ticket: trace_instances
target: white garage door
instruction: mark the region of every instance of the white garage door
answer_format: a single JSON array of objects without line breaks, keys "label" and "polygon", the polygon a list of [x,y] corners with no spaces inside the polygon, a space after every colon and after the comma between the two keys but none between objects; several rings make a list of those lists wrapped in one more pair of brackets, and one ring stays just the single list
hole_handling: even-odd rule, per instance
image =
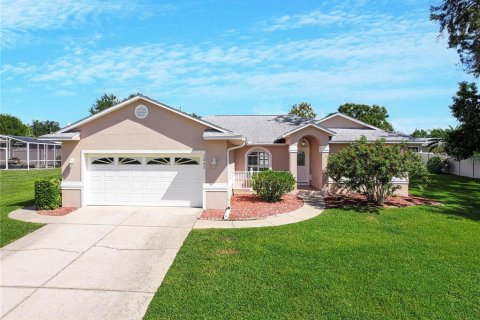
[{"label": "white garage door", "polygon": [[87,178],[85,200],[87,205],[127,205],[150,206],[171,206],[202,207],[202,190],[204,179],[204,169],[202,155],[189,155],[147,155],[143,156],[119,155],[95,155],[87,158]]}]

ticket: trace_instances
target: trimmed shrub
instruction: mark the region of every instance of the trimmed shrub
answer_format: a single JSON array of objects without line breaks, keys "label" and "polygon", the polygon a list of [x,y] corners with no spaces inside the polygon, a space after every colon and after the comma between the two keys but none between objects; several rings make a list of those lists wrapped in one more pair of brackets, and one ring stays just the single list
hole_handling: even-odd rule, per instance
[{"label": "trimmed shrub", "polygon": [[35,203],[38,210],[51,210],[57,208],[61,206],[62,199],[61,194],[61,179],[56,178],[54,179],[44,179],[35,181]]},{"label": "trimmed shrub", "polygon": [[336,153],[329,156],[327,167],[328,175],[336,182],[339,187],[349,189],[354,192],[364,194],[367,198],[370,201],[382,204],[388,196],[391,196],[400,187],[392,182],[392,178],[410,178],[415,180],[420,187],[428,182],[428,172],[418,155],[410,151],[406,152],[402,151],[403,146],[399,144],[392,145],[388,144],[382,139],[369,143],[363,135],[362,138]]},{"label": "trimmed shrub", "polygon": [[296,183],[295,179],[290,172],[278,171],[274,171],[268,170],[266,171],[262,171],[253,175],[252,180],[252,188],[261,199],[268,202],[276,202],[280,200],[282,196],[289,192],[293,191]]},{"label": "trimmed shrub", "polygon": [[446,170],[447,162],[447,161],[437,156],[434,156],[427,161],[426,166],[429,172],[432,173],[442,173],[445,168]]}]

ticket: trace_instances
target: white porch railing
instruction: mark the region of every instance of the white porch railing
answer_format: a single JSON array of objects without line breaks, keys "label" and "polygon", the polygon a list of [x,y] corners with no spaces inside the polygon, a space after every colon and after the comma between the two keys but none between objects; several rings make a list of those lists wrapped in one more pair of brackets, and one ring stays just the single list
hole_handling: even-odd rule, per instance
[{"label": "white porch railing", "polygon": [[259,172],[257,171],[236,171],[234,172],[233,183],[233,189],[251,189],[252,185],[252,182],[251,178],[253,174]]}]

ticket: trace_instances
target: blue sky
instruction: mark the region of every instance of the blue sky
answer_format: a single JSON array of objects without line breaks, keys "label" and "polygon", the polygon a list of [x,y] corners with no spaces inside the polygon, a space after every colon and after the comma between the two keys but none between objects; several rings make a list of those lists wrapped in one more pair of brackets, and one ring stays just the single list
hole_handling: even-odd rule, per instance
[{"label": "blue sky", "polygon": [[88,109],[102,93],[113,93],[121,98],[137,91],[165,103],[199,115],[221,114],[275,114],[287,112],[292,104],[304,101],[312,103],[320,117],[335,111],[341,103],[350,102],[385,105],[388,109],[395,129],[409,133],[415,128],[445,127],[455,124],[448,107],[460,81],[474,79],[462,71],[455,51],[447,49],[446,38],[438,38],[438,26],[428,20],[430,5],[439,2],[414,0],[394,1],[347,0],[343,1],[159,1],[97,1],[1,0],[1,112],[16,115],[27,123],[34,119],[59,121],[62,126],[88,115]]}]

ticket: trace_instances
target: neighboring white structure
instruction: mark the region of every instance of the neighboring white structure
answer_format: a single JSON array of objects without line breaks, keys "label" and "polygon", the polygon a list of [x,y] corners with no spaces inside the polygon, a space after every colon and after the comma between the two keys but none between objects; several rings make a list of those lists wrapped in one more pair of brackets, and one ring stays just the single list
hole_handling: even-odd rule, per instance
[{"label": "neighboring white structure", "polygon": [[443,159],[447,159],[448,165],[448,171],[447,173],[459,176],[462,176],[472,178],[480,179],[480,160],[476,160],[472,158],[467,159],[459,161],[450,158],[445,155],[441,155],[429,152],[420,152],[419,154],[421,157],[423,162],[426,164],[429,159],[435,156],[438,156]]},{"label": "neighboring white structure", "polygon": [[20,136],[0,135],[0,169],[8,170],[9,169],[29,169],[34,168],[38,169],[43,168],[54,168],[61,165],[61,144],[57,142],[47,141],[43,141],[36,138]]}]

